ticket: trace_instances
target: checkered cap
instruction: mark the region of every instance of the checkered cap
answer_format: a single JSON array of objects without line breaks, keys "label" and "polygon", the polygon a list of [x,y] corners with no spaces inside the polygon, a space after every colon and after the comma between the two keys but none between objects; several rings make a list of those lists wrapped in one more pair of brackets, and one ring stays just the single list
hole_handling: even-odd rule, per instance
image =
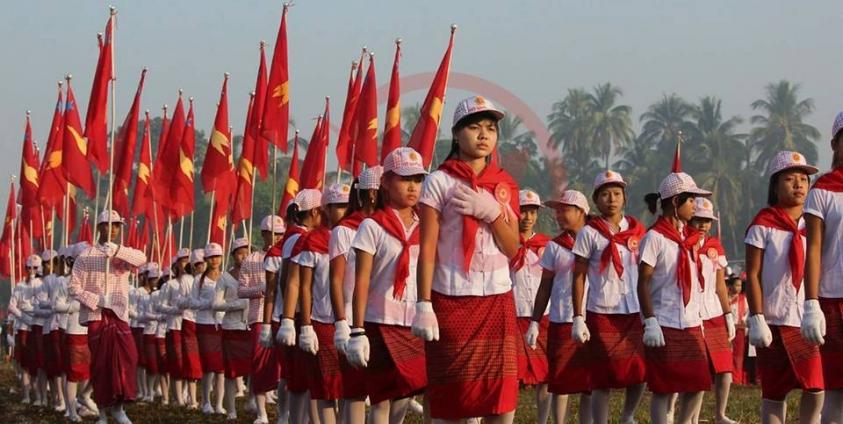
[{"label": "checkered cap", "polygon": [[232,243],[230,249],[230,253],[234,253],[233,252],[240,248],[248,247],[249,245],[249,240],[246,238],[236,238]]},{"label": "checkered cap", "polygon": [[169,267],[162,269],[161,277],[162,276],[170,276],[172,272],[170,268]]},{"label": "checkered cap", "polygon": [[117,211],[112,210],[110,211],[102,211],[99,215],[97,221],[97,225],[110,222],[113,223],[125,224]]},{"label": "checkered cap", "polygon": [[328,189],[323,192],[321,204],[325,206],[332,204],[340,204],[349,203],[349,196],[351,189],[349,185],[345,184],[332,184]]},{"label": "checkered cap", "polygon": [[204,252],[204,257],[209,258],[215,256],[223,256],[223,251],[222,246],[217,243],[210,243],[205,247]]},{"label": "checkered cap", "polygon": [[716,221],[718,220],[714,213],[714,205],[709,199],[701,197],[695,198],[695,209],[694,216],[695,218],[710,219]]},{"label": "checkered cap", "polygon": [[294,203],[298,205],[300,211],[308,211],[317,208],[321,206],[321,200],[322,194],[319,190],[313,189],[304,189],[299,191],[296,195],[294,199]]},{"label": "checkered cap", "polygon": [[388,154],[383,163],[384,173],[388,172],[392,172],[397,175],[402,176],[407,176],[427,174],[422,161],[422,156],[416,151],[409,147],[399,147]]},{"label": "checkered cap", "polygon": [[43,261],[50,261],[58,256],[58,254],[55,250],[49,249],[47,250],[46,250],[41,253],[41,257]]},{"label": "checkered cap", "polygon": [[659,188],[659,194],[662,199],[667,199],[683,193],[689,193],[698,196],[710,196],[711,192],[698,188],[695,182],[691,176],[683,172],[676,173],[671,173],[661,181]]},{"label": "checkered cap", "polygon": [[381,180],[384,170],[383,166],[375,166],[373,167],[369,167],[362,171],[358,178],[357,188],[363,190],[375,190],[380,188]]},{"label": "checkered cap", "polygon": [[531,190],[519,190],[519,206],[523,207],[526,206],[536,206],[541,207],[542,205],[539,195],[535,192]]},{"label": "checkered cap", "polygon": [[138,266],[138,274],[142,274],[148,271],[148,263],[144,263],[146,264],[142,264],[139,268]]},{"label": "checkered cap", "polygon": [[807,164],[806,158],[801,154],[797,152],[787,151],[779,151],[774,157],[768,167],[768,175],[772,176],[779,172],[789,169],[799,169],[805,171],[808,175],[812,175],[818,173],[818,168]]},{"label": "checkered cap", "polygon": [[280,217],[276,215],[270,215],[263,218],[261,222],[260,227],[261,231],[271,231],[278,234],[283,234],[286,230],[284,220]]},{"label": "checkered cap", "polygon": [[205,254],[205,250],[203,249],[193,249],[190,255],[190,263],[192,264],[202,262],[204,262]]},{"label": "checkered cap", "polygon": [[36,255],[30,255],[26,260],[25,266],[28,267],[37,267],[35,268],[41,267],[42,264],[42,260],[40,256]]},{"label": "checkered cap", "polygon": [[191,253],[190,249],[186,248],[182,248],[177,251],[177,252],[173,260],[173,262],[175,262],[182,258],[189,258],[191,254]]},{"label": "checkered cap", "polygon": [[58,255],[61,257],[66,257],[71,256],[72,252],[71,246],[61,246],[58,251]]},{"label": "checkered cap", "polygon": [[454,113],[452,128],[456,127],[459,122],[468,116],[483,112],[489,112],[495,116],[499,120],[503,118],[504,113],[495,107],[493,103],[481,96],[473,96],[462,100],[458,103]]},{"label": "checkered cap", "polygon": [[836,136],[842,129],[843,131],[843,111],[842,111],[837,114],[832,129],[832,138]]},{"label": "checkered cap", "polygon": [[595,178],[593,186],[593,190],[595,192],[605,185],[610,184],[616,184],[626,188],[627,184],[620,173],[611,170],[607,170],[598,174]]},{"label": "checkered cap", "polygon": [[585,215],[589,213],[590,209],[588,201],[584,194],[576,190],[565,190],[558,199],[554,200],[546,201],[545,205],[552,208],[564,205],[569,205],[577,207],[584,211]]},{"label": "checkered cap", "polygon": [[71,256],[75,259],[76,258],[88,249],[90,248],[90,246],[87,242],[83,241],[77,243],[72,246]]},{"label": "checkered cap", "polygon": [[161,276],[161,272],[160,267],[158,263],[152,262],[148,264],[147,268],[148,278],[158,278]]}]

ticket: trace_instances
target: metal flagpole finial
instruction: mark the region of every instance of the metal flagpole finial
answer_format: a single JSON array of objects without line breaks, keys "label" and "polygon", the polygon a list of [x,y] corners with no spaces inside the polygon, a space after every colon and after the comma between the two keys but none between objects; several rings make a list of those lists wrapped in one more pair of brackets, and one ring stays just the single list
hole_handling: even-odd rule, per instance
[{"label": "metal flagpole finial", "polygon": [[27,118],[28,117],[31,115],[31,111],[30,110],[26,110],[25,115],[26,113]]},{"label": "metal flagpole finial", "polygon": [[13,183],[17,178],[17,176],[15,174],[11,174],[10,177]]},{"label": "metal flagpole finial", "polygon": [[58,88],[61,89],[64,83],[64,82],[60,80],[58,81],[57,82]]},{"label": "metal flagpole finial", "polygon": [[259,44],[259,46],[262,50],[267,44],[265,40],[261,40]]},{"label": "metal flagpole finial", "polygon": [[72,74],[69,73],[65,75],[65,80],[69,81],[68,82],[73,78]]},{"label": "metal flagpole finial", "polygon": [[458,25],[455,23],[453,23],[450,28],[451,28],[451,32],[453,33],[458,29]]},{"label": "metal flagpole finial", "polygon": [[368,48],[365,44],[363,47],[362,45],[362,53],[365,55],[368,50]]},{"label": "metal flagpole finial", "polygon": [[395,44],[399,46],[400,46],[403,41],[402,38],[399,37],[395,39]]},{"label": "metal flagpole finial", "polygon": [[109,7],[110,15],[112,15],[112,16],[117,14],[117,10],[115,6],[111,5],[107,6]]},{"label": "metal flagpole finial", "polygon": [[194,100],[194,97],[192,96],[190,97],[189,98],[189,102],[192,104]]},{"label": "metal flagpole finial", "polygon": [[148,67],[144,66],[142,69],[142,73],[145,74],[148,72]]},{"label": "metal flagpole finial", "polygon": [[250,97],[254,97],[256,95],[255,91],[252,91],[249,93]]},{"label": "metal flagpole finial", "polygon": [[169,105],[165,104],[162,106],[162,110],[166,112],[168,108],[168,106]]},{"label": "metal flagpole finial", "polygon": [[328,101],[330,100],[330,96],[325,96],[325,100]]},{"label": "metal flagpole finial", "polygon": [[183,93],[183,89],[179,88],[178,90],[178,94],[180,98],[181,97]]},{"label": "metal flagpole finial", "polygon": [[225,79],[229,79],[230,75],[230,73],[228,72],[224,72],[224,77]]},{"label": "metal flagpole finial", "polygon": [[375,55],[376,54],[372,51],[371,50],[368,54],[371,60],[372,59],[373,59]]},{"label": "metal flagpole finial", "polygon": [[355,60],[354,59],[351,63],[351,69],[352,71],[356,70],[357,66],[358,66],[358,62]]}]

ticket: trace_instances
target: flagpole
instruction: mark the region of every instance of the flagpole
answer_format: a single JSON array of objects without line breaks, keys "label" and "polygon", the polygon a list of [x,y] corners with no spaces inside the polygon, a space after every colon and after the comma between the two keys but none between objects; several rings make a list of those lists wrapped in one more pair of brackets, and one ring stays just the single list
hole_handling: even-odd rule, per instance
[{"label": "flagpole", "polygon": [[47,236],[46,232],[47,230],[45,222],[43,205],[39,205],[40,217],[42,228],[42,244],[43,250],[47,250],[52,248],[52,243],[47,244]]},{"label": "flagpole", "polygon": [[[245,221],[242,221],[244,232],[244,236],[251,241],[251,232],[253,227],[254,215],[254,205],[255,195],[256,175],[257,171],[255,168],[254,163],[252,164],[250,179],[251,179],[250,213],[249,217],[248,232]],[[258,148],[257,140],[253,140],[254,146],[253,152]],[[255,95],[253,90],[250,94],[250,103],[252,102]],[[244,141],[246,136],[244,132]],[[241,149],[241,157],[242,155],[242,147]],[[255,156],[254,152],[252,156]],[[250,248],[249,251],[251,253]]]},{"label": "flagpole", "polygon": [[181,216],[180,221],[179,240],[178,245],[178,249],[181,249],[183,246],[183,240],[184,224],[185,218]]},{"label": "flagpole", "polygon": [[[116,48],[116,39],[115,22],[117,12],[115,6],[109,6],[111,38],[108,42],[111,43],[112,52],[111,57],[112,78],[111,85],[111,114],[110,143],[107,196],[106,198],[108,211],[107,215],[108,233],[110,233],[112,223],[111,218],[111,212],[113,208],[113,178],[114,150],[114,145],[116,114],[116,68],[115,64]],[[110,260],[105,260],[105,277],[107,280],[110,269]],[[104,283],[104,294],[108,296],[108,285]],[[121,242],[122,244],[123,232],[121,231]],[[98,217],[96,217],[94,222],[98,221]],[[110,236],[107,241],[111,242]],[[99,189],[99,183],[96,188]]]},{"label": "flagpole", "polygon": [[[276,211],[276,195],[277,173],[277,146],[273,143],[273,159],[272,182],[272,208],[269,215],[274,215]],[[254,193],[254,186],[253,191]]]},{"label": "flagpole", "polygon": [[[11,244],[10,267],[10,291],[12,295],[14,288],[16,284],[16,271],[17,265],[15,262],[16,240],[17,214],[16,205],[12,205],[15,210],[15,218],[11,222]],[[10,187],[13,191],[14,187],[15,175],[11,175],[10,179],[11,181]]]},{"label": "flagpole", "polygon": [[190,249],[192,250],[194,246],[193,245],[193,241],[194,221],[194,217],[195,211],[191,211],[190,218],[189,226],[188,243]]},{"label": "flagpole", "polygon": [[70,216],[69,212],[70,194],[70,183],[66,181],[66,188],[64,197],[63,208],[64,212],[63,233],[63,245],[66,246],[69,244],[69,228]]},{"label": "flagpole", "polygon": [[215,201],[216,187],[216,180],[214,180],[213,185],[214,190],[211,192],[210,211],[207,234],[206,245],[210,243],[213,220],[215,216],[216,208]]},{"label": "flagpole", "polygon": [[52,207],[50,226],[50,249],[55,249],[55,228],[56,208]]}]

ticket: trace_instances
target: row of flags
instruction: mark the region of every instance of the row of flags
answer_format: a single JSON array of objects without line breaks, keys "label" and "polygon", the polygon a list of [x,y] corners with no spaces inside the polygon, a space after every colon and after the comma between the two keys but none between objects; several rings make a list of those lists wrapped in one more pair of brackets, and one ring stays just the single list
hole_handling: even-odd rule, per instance
[{"label": "row of flags", "polygon": [[[193,98],[187,100],[187,113],[181,89],[171,117],[165,105],[156,149],[153,156],[150,112],[140,112],[147,69],[142,70],[132,104],[109,151],[109,95],[115,81],[114,44],[116,11],[112,9],[103,34],[98,36],[99,54],[83,127],[70,77],[59,83],[57,101],[42,161],[33,140],[30,121],[27,113],[18,192],[12,182],[0,244],[0,276],[22,275],[21,263],[34,250],[55,247],[52,225],[55,217],[64,223],[60,243],[68,243],[77,221],[76,190],[80,190],[90,199],[99,200],[99,179],[107,175],[111,182],[104,206],[97,203],[99,209],[113,208],[126,219],[125,244],[146,250],[148,255],[165,265],[177,246],[172,225],[195,211],[195,126]],[[228,73],[224,76],[215,118],[199,179],[203,192],[212,198],[208,240],[225,245],[229,222],[235,226],[252,218],[256,177],[266,180],[270,175],[270,147],[288,154],[290,84],[287,51],[287,17],[289,5],[284,5],[270,65],[266,62],[265,43],[261,42],[259,62],[254,91],[250,94],[239,158],[234,162],[233,137],[228,108]],[[390,151],[401,145],[400,78],[401,39],[397,39],[379,155],[378,144],[377,88],[374,55],[364,49],[359,61],[352,64],[335,152],[340,173],[344,171],[356,177],[364,167],[377,166]],[[323,189],[327,172],[326,168],[331,129],[330,99],[326,97],[323,113],[318,116],[301,167],[299,163],[299,132],[295,132],[288,177],[277,212],[281,217],[300,188]],[[452,26],[448,46],[421,110],[421,115],[408,144],[422,154],[426,167],[431,162],[444,101],[456,26]],[[92,242],[91,216],[86,209],[76,239]],[[130,191],[134,169],[134,192]]]}]

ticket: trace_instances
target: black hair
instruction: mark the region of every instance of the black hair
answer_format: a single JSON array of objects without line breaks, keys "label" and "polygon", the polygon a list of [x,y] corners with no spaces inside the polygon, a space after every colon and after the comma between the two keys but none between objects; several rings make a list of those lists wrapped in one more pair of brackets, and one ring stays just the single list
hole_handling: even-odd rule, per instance
[{"label": "black hair", "polygon": [[288,225],[293,224],[298,224],[299,222],[298,218],[299,212],[299,205],[294,202],[290,202],[287,207],[285,215],[285,220],[287,221]]},{"label": "black hair", "polygon": [[378,209],[379,201],[381,197],[381,190],[377,189],[359,189],[359,178],[355,178],[352,183],[352,189],[349,195],[349,200],[348,207],[343,217],[344,218],[367,207],[370,200],[368,193],[374,190],[377,194],[374,206],[372,205],[374,209]]},{"label": "black hair", "polygon": [[644,200],[650,213],[655,215],[658,211],[658,205],[663,212],[672,207],[672,200],[675,196],[677,198],[677,205],[681,205],[688,201],[687,200],[697,197],[692,193],[684,192],[672,197],[662,199],[658,193],[650,193],[644,196]]},{"label": "black hair", "polygon": [[[496,124],[499,122],[499,118],[493,113],[489,111],[484,111],[465,116],[452,126],[452,142],[451,149],[445,159],[451,159],[457,156],[459,152],[459,146],[456,135],[459,131],[466,127],[484,120],[493,120]],[[487,162],[491,160],[491,155],[486,158]]]}]

